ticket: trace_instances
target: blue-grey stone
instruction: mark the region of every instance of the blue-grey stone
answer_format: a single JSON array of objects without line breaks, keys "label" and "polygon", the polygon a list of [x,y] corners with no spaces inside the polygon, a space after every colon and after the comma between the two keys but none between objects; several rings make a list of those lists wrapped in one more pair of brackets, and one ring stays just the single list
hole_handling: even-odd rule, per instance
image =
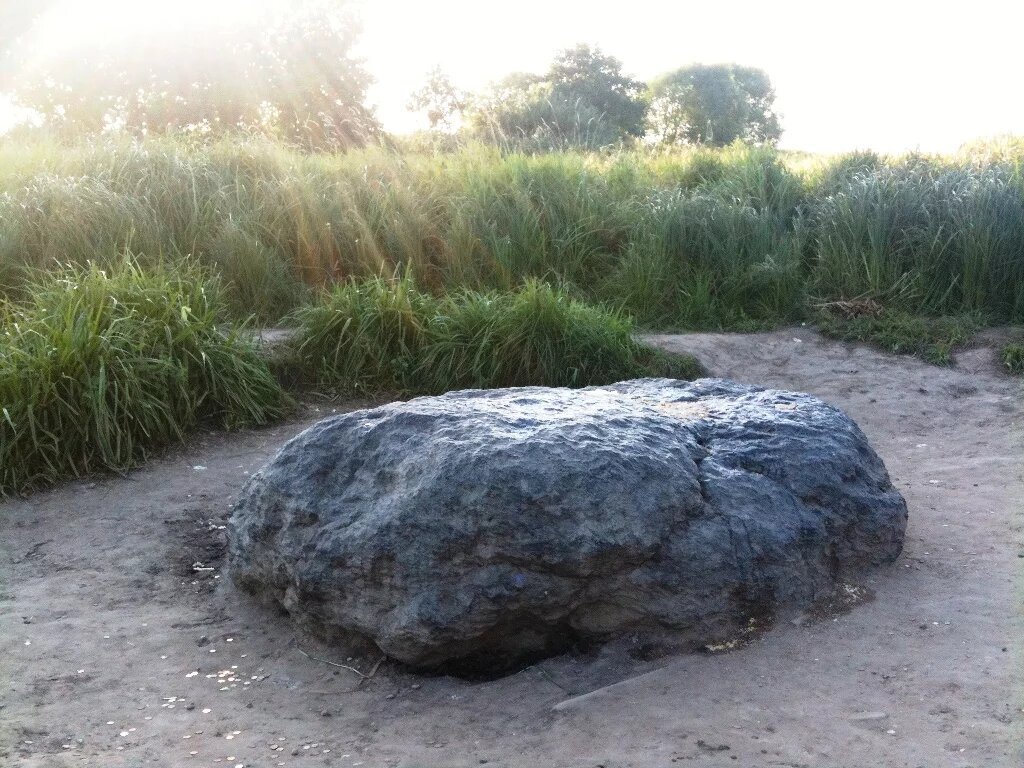
[{"label": "blue-grey stone", "polygon": [[231,574],[238,585],[280,604],[306,626],[346,639],[370,641],[394,659],[420,667],[459,666],[502,668],[525,658],[559,650],[577,640],[599,641],[622,633],[672,636],[689,643],[712,643],[783,609],[804,608],[859,571],[892,562],[900,553],[907,519],[906,505],[860,429],[843,412],[809,395],[747,386],[721,380],[648,379],[583,389],[526,388],[456,392],[345,414],[323,420],[291,440],[245,487],[228,525]]}]

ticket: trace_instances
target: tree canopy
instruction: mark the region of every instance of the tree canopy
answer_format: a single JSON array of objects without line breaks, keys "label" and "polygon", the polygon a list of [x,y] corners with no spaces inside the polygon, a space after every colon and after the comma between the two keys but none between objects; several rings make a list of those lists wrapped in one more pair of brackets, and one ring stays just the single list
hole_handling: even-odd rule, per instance
[{"label": "tree canopy", "polygon": [[100,46],[64,51],[62,55],[33,60],[31,65],[10,77],[15,102],[41,112],[48,128],[70,134],[87,134],[116,129],[142,134],[182,131],[213,133],[242,129],[264,132],[309,148],[336,149],[362,143],[379,131],[379,125],[364,101],[371,78],[352,52],[359,30],[353,18],[336,3],[308,1],[288,7],[287,12],[239,21],[212,45],[196,30],[154,30]]},{"label": "tree canopy", "polygon": [[463,91],[456,87],[448,75],[442,71],[440,67],[436,67],[429,73],[425,84],[411,94],[407,107],[411,111],[425,112],[432,130],[450,131],[455,127],[456,119],[465,108],[468,96]]},{"label": "tree canopy", "polygon": [[695,64],[663,75],[652,82],[649,89],[650,106],[647,117],[649,132],[658,140],[668,144],[697,143],[723,146],[739,140],[755,143],[776,143],[782,131],[778,116],[774,110],[775,93],[768,76],[763,70],[731,64],[713,65]]},{"label": "tree canopy", "polygon": [[643,99],[644,84],[623,74],[621,61],[587,45],[580,45],[558,53],[546,75],[515,73],[498,82],[472,106],[470,117],[471,128],[480,136],[544,149],[571,146],[602,147],[643,133],[645,106]]}]

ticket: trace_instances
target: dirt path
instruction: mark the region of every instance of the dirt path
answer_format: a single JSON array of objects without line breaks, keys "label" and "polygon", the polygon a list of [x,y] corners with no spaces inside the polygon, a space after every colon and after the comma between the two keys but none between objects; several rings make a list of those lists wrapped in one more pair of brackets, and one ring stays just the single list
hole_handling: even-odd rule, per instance
[{"label": "dirt path", "polygon": [[[694,352],[714,374],[748,382],[809,391],[847,410],[862,425],[911,505],[906,552],[894,567],[866,581],[876,599],[832,620],[778,626],[746,648],[725,654],[639,659],[620,646],[592,656],[561,657],[497,681],[476,684],[445,678],[418,678],[385,664],[367,681],[302,653],[368,669],[376,662],[293,640],[290,623],[235,592],[221,574],[224,518],[246,475],[266,461],[283,441],[323,413],[267,431],[203,437],[187,450],[121,478],[100,478],[0,506],[0,766],[468,766],[472,765],[593,766],[1001,766],[1024,766],[1024,623],[1020,577],[1024,571],[1024,408],[1019,382],[998,372],[988,347],[964,353],[956,369],[941,369],[823,340],[807,329],[757,335],[657,336],[663,347]],[[566,698],[654,670],[557,713],[550,708]]]}]

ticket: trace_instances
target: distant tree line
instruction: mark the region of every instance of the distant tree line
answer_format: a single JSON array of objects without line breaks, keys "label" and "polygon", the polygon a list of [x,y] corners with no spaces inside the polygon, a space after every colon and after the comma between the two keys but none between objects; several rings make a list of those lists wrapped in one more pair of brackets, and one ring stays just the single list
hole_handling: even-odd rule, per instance
[{"label": "distant tree line", "polygon": [[[118,131],[139,135],[186,132],[207,136],[242,131],[266,134],[311,150],[337,150],[379,139],[383,130],[364,100],[372,78],[353,52],[359,30],[357,21],[338,1],[298,0],[283,14],[241,20],[216,46],[203,39],[168,39],[161,29],[61,57],[30,57],[27,67],[0,69],[0,91],[10,91],[19,105],[36,110],[50,133],[76,136]],[[513,73],[481,93],[469,94],[456,87],[445,73],[436,68],[409,100],[409,109],[425,113],[432,130],[530,150],[604,147],[643,139],[666,144],[724,145],[737,141],[772,145],[782,134],[770,80],[762,70],[734,65],[691,65],[660,76],[648,84],[624,75],[621,61],[595,47],[580,45],[558,53],[545,74]],[[29,20],[18,17],[19,27],[30,28]]]},{"label": "distant tree line", "polygon": [[424,87],[414,93],[408,108],[426,112],[433,130],[450,130],[461,121],[464,132],[479,139],[538,149],[607,146],[644,137],[666,145],[699,144],[722,146],[738,141],[758,144],[775,144],[782,132],[778,114],[774,110],[775,93],[767,74],[759,69],[731,64],[708,65],[695,64],[669,72],[646,84],[623,74],[621,61],[592,46],[582,45],[558,53],[546,74],[513,73],[480,94],[462,93],[441,70],[434,70]]}]

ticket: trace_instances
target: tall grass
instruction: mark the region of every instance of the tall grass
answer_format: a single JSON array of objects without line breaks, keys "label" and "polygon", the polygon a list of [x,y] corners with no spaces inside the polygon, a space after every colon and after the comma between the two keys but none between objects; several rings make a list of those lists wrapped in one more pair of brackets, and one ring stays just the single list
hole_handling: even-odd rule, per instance
[{"label": "tall grass", "polygon": [[972,170],[920,164],[877,170],[869,174],[858,174],[815,205],[815,268],[812,274],[813,287],[822,295],[869,296],[907,311],[940,314],[980,312],[1011,320],[1024,320],[1024,194],[1016,178],[1003,167]]},{"label": "tall grass", "polygon": [[305,154],[266,141],[232,140],[206,145],[154,138],[140,143],[0,144],[0,291],[16,298],[29,270],[63,262],[103,262],[130,247],[144,263],[194,258],[224,277],[226,302],[235,316],[274,322],[306,302],[318,289],[352,279],[407,271],[425,292],[514,290],[532,278],[561,285],[573,297],[629,313],[644,325],[686,328],[747,328],[808,317],[808,300],[871,298],[894,310],[936,314],[982,313],[995,322],[1024,320],[1024,189],[1020,142],[970,148],[957,156],[885,158],[868,152],[821,159],[741,146],[717,150],[514,153],[476,145],[458,145],[451,151],[402,151],[381,147],[340,154]]},{"label": "tall grass", "polygon": [[797,319],[803,311],[804,278],[801,272],[801,239],[771,211],[723,201],[719,198],[675,192],[654,194],[638,212],[628,248],[599,284],[601,298],[633,315],[646,326],[698,328],[740,327],[761,322],[770,324]]},{"label": "tall grass", "polygon": [[342,391],[369,392],[439,393],[455,389],[537,385],[579,387],[653,375],[692,378],[701,371],[692,358],[665,356],[633,339],[631,322],[618,315],[580,302],[548,284],[531,281],[515,292],[485,293],[462,291],[438,300],[418,290],[409,275],[396,280],[349,281],[324,294],[317,304],[298,310],[293,319],[298,327],[290,351],[311,381]]},{"label": "tall grass", "polygon": [[61,479],[100,470],[127,468],[161,447],[179,441],[200,422],[223,427],[264,424],[283,415],[291,404],[250,342],[236,331],[223,332],[216,323],[223,315],[216,282],[185,261],[173,268],[155,266],[144,271],[131,261],[123,261],[107,271],[93,265],[63,269],[37,280],[25,302],[0,306],[0,493],[29,491]]}]

